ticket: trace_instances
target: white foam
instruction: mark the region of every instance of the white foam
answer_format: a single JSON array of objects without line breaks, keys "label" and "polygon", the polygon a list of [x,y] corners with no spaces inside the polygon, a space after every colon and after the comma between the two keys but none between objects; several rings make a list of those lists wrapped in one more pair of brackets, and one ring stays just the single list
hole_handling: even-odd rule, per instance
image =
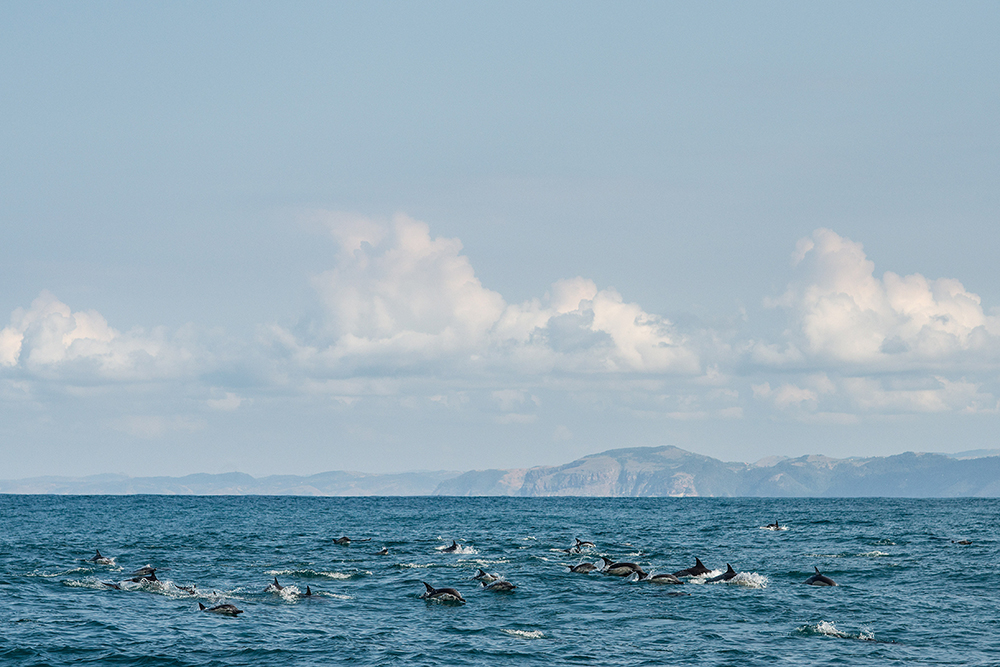
[{"label": "white foam", "polygon": [[726,582],[727,584],[742,586],[747,588],[760,589],[766,588],[769,582],[768,577],[756,573],[740,572],[733,578]]},{"label": "white foam", "polygon": [[[447,553],[452,553],[464,555],[474,555],[479,553],[474,547],[468,546],[459,546],[453,550]],[[452,545],[445,545],[437,548],[435,550],[439,552],[445,552],[446,549],[450,549]]]},{"label": "white foam", "polygon": [[811,628],[815,633],[833,637],[844,638],[849,636],[838,630],[833,622],[822,621]]},{"label": "white foam", "polygon": [[890,554],[876,550],[874,551],[859,554],[859,556],[866,557],[882,557],[889,556]]},{"label": "white foam", "polygon": [[397,567],[406,568],[430,568],[434,566],[433,564],[404,563],[400,563]]},{"label": "white foam", "polygon": [[503,629],[500,631],[512,636],[528,639],[537,639],[542,638],[545,636],[543,632],[538,630],[530,631],[511,629]]}]

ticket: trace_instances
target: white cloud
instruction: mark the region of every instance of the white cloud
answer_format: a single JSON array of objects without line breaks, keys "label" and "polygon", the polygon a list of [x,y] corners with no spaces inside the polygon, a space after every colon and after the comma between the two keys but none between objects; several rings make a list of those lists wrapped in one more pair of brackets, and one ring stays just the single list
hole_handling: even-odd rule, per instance
[{"label": "white cloud", "polygon": [[316,277],[314,283],[327,312],[322,331],[303,336],[275,326],[270,341],[289,352],[301,367],[336,373],[351,373],[360,368],[379,368],[389,374],[431,362],[439,369],[458,364],[470,371],[489,369],[536,375],[558,370],[574,373],[659,373],[693,375],[700,373],[700,358],[688,339],[678,333],[672,323],[624,300],[613,288],[599,289],[592,281],[579,277],[556,282],[544,297],[508,305],[500,294],[482,286],[457,239],[432,238],[426,224],[398,214],[389,225],[337,215],[328,224],[340,247],[334,268]]},{"label": "white cloud", "polygon": [[198,366],[195,352],[176,337],[170,338],[161,328],[150,331],[136,329],[123,333],[111,327],[101,314],[93,310],[75,312],[48,291],[43,291],[28,309],[18,308],[12,313],[10,324],[0,331],[0,368],[19,369],[35,377],[63,378],[76,377],[92,380],[128,381],[178,377],[191,374]]},{"label": "white cloud", "polygon": [[780,298],[766,303],[791,310],[796,327],[784,351],[778,346],[757,345],[754,354],[757,361],[767,363],[793,363],[803,351],[813,360],[891,369],[930,367],[940,363],[955,363],[964,355],[975,353],[980,364],[984,353],[995,361],[1000,351],[1000,317],[985,314],[978,295],[970,292],[957,280],[949,278],[930,280],[919,274],[902,276],[886,271],[880,279],[874,275],[875,264],[865,256],[862,245],[826,229],[817,229],[810,238],[800,241],[792,257],[801,274]]}]

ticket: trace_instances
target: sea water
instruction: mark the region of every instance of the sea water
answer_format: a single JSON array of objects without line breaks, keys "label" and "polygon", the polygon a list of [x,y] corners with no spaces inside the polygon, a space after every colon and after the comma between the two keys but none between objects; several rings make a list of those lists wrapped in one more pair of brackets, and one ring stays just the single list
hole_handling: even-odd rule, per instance
[{"label": "sea water", "polygon": [[[998,500],[602,498],[363,498],[95,496],[0,496],[0,665],[59,665],[66,664],[180,666],[239,665],[475,665],[581,664],[594,665],[773,665],[1000,664],[1000,609],[997,526],[1000,508]],[[572,573],[567,567],[602,557],[638,563],[646,572],[673,572],[693,565],[697,556],[718,575],[730,564],[739,575],[730,582],[706,583],[707,576],[678,585],[662,585],[599,573]],[[507,594],[484,590],[473,577],[479,568],[501,575],[517,587]],[[424,584],[459,589],[466,603],[452,604],[423,600]],[[198,604],[232,603],[245,612],[235,618],[201,612]],[[157,568],[158,582],[130,582],[128,573],[147,565]],[[803,586],[815,567],[838,583],[838,587]],[[595,542],[595,547],[567,554],[577,538]],[[86,562],[98,548],[111,564]],[[280,592],[264,592],[275,577],[285,588]],[[345,546],[332,542],[345,534],[355,541]],[[461,548],[444,552],[454,539]],[[777,520],[783,530],[765,528]]]}]

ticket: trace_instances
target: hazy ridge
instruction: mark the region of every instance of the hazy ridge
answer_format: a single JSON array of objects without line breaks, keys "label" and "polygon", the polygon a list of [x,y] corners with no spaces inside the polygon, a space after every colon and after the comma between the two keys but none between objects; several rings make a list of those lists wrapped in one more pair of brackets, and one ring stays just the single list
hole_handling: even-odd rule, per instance
[{"label": "hazy ridge", "polygon": [[837,459],[814,454],[797,458],[771,457],[754,463],[726,462],[671,446],[616,449],[584,457],[563,465],[459,472],[435,471],[386,474],[334,471],[307,476],[279,475],[256,478],[244,473],[194,474],[181,477],[135,477],[107,474],[84,477],[40,477],[18,480],[0,480],[0,493],[16,494],[286,495],[313,496],[578,496],[623,497],[694,496],[717,497],[1000,497],[1000,450],[976,450],[949,455],[911,452],[887,457]]}]

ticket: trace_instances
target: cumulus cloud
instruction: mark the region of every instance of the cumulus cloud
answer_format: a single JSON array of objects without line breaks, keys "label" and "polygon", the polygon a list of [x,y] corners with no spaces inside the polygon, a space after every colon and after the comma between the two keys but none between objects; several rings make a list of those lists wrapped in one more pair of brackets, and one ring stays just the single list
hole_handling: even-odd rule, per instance
[{"label": "cumulus cloud", "polygon": [[175,338],[168,337],[161,328],[148,332],[138,329],[123,333],[111,327],[103,316],[95,310],[73,312],[70,307],[47,291],[43,291],[27,309],[19,308],[12,313],[9,325],[0,330],[0,371],[21,371],[31,377],[83,378],[89,380],[140,380],[177,377],[190,373],[195,365],[195,354]]},{"label": "cumulus cloud", "polygon": [[767,301],[768,305],[789,309],[795,325],[785,345],[758,345],[754,350],[755,361],[767,364],[797,363],[803,360],[859,365],[883,369],[932,367],[936,364],[954,364],[966,355],[975,354],[979,364],[986,353],[995,361],[1000,348],[1000,317],[985,314],[979,295],[968,291],[957,279],[945,278],[930,280],[919,274],[901,276],[888,270],[880,278],[875,275],[875,265],[865,254],[862,245],[827,229],[818,229],[808,238],[800,240],[792,257],[799,274],[780,298]]},{"label": "cumulus cloud", "polygon": [[381,367],[386,372],[434,361],[437,368],[453,364],[538,374],[554,370],[576,373],[666,373],[691,375],[700,373],[699,354],[668,320],[646,312],[637,304],[628,302],[612,288],[599,289],[592,281],[579,277],[559,281],[542,297],[519,304],[508,304],[500,294],[481,285],[458,239],[433,238],[426,224],[398,214],[388,225],[350,216],[331,216],[329,227],[339,245],[335,266],[313,280],[325,308],[326,319],[319,331],[303,336],[281,328],[272,329],[271,341],[289,351],[301,366],[354,373],[359,367]]}]

